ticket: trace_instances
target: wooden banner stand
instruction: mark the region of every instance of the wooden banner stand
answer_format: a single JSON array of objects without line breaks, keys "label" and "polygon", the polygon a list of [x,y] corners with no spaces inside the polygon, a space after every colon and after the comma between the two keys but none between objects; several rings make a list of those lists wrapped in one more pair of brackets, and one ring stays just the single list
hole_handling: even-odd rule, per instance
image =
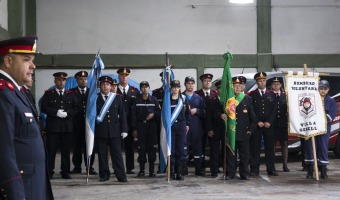
[{"label": "wooden banner stand", "polygon": [[[311,138],[312,142],[313,154],[314,162],[315,178],[318,182],[319,180],[319,175],[317,162],[316,151],[315,143],[315,139],[314,137],[316,136],[312,136]],[[304,64],[304,70],[303,75],[307,75],[308,74],[307,69],[307,64]],[[283,74],[288,74],[288,72],[287,71],[283,71]]]}]

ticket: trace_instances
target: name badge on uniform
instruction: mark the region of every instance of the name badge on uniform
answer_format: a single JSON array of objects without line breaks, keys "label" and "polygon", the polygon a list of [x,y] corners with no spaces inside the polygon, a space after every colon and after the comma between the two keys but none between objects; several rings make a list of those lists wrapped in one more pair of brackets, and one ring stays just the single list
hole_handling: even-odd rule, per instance
[{"label": "name badge on uniform", "polygon": [[24,113],[26,117],[33,117],[33,114],[31,113]]},{"label": "name badge on uniform", "polygon": [[29,118],[29,122],[32,123],[33,121],[33,114],[31,113],[24,113],[27,118]]}]

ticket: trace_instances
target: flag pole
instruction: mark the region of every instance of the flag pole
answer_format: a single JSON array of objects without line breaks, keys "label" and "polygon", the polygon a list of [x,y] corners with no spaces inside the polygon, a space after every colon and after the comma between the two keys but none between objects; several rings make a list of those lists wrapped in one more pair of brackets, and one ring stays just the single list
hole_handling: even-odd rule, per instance
[{"label": "flag pole", "polygon": [[224,143],[223,141],[224,145],[224,152],[223,156],[224,154],[223,165],[223,180],[226,180],[226,173],[227,169],[225,168],[227,168],[226,153],[227,148],[226,147],[226,137],[227,131],[225,131],[224,138]]},{"label": "flag pole", "polygon": [[[167,175],[168,183],[170,183],[170,157],[168,154],[167,159]],[[169,59],[167,51],[166,53],[166,65],[170,67],[169,63]],[[166,75],[167,79],[167,82],[170,83],[170,74],[168,71]],[[171,152],[171,149],[170,150]]]},{"label": "flag pole", "polygon": [[[318,168],[317,161],[316,150],[315,143],[315,139],[314,135],[310,138],[312,139],[312,143],[313,155],[314,161],[315,177],[318,182],[319,178]],[[304,64],[304,70],[303,75],[307,75],[307,64]]]}]

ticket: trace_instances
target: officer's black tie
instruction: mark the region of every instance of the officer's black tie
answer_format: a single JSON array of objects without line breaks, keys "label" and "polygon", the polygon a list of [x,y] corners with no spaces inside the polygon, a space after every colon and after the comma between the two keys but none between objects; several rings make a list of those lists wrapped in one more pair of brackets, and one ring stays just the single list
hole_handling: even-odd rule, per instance
[{"label": "officer's black tie", "polygon": [[209,97],[209,93],[207,91],[206,93],[206,97],[208,98]]},{"label": "officer's black tie", "polygon": [[62,98],[63,94],[63,91],[61,89],[59,92],[60,97]]},{"label": "officer's black tie", "polygon": [[264,94],[264,91],[262,89],[261,91],[261,96],[265,95]]},{"label": "officer's black tie", "polygon": [[124,87],[123,89],[123,94],[125,98],[126,96],[126,92]]},{"label": "officer's black tie", "polygon": [[85,94],[85,90],[83,89],[81,89],[81,94],[83,98]]},{"label": "officer's black tie", "polygon": [[107,100],[108,96],[107,95],[103,96],[105,97],[105,102]]}]

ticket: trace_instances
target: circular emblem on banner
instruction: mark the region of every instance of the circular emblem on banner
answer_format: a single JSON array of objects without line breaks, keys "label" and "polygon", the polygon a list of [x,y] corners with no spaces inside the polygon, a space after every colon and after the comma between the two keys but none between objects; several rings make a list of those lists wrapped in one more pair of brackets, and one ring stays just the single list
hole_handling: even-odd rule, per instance
[{"label": "circular emblem on banner", "polygon": [[236,119],[236,108],[239,103],[234,97],[229,99],[228,100],[226,103],[226,112],[228,116],[232,119]]}]

